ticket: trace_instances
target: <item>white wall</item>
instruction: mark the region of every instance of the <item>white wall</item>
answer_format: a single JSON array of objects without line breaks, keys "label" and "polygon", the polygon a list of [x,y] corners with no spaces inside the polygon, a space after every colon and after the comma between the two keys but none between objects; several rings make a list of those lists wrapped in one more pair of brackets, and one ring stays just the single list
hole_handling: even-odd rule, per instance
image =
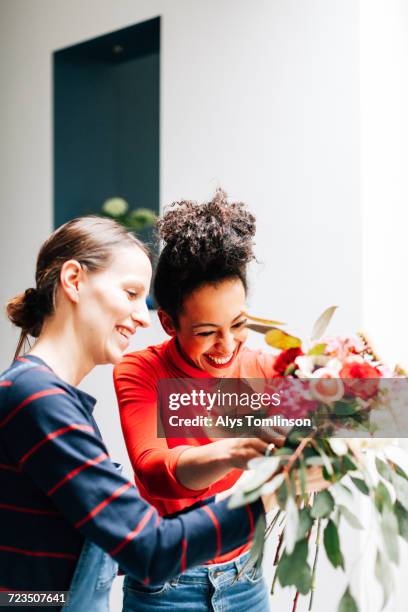
[{"label": "white wall", "polygon": [[[2,0],[0,7],[0,74],[1,78],[0,147],[0,302],[32,284],[35,252],[52,227],[52,193],[51,54],[55,50],[161,14],[162,19],[161,108],[161,205],[182,197],[207,199],[220,183],[233,197],[246,201],[258,217],[257,249],[261,263],[253,272],[251,311],[289,321],[291,329],[306,333],[319,312],[332,303],[341,307],[331,330],[353,330],[362,326],[363,297],[367,322],[376,300],[373,266],[361,268],[372,248],[366,230],[364,255],[361,246],[362,230],[370,228],[367,214],[362,227],[361,204],[376,199],[378,211],[381,197],[370,181],[372,173],[380,175],[385,156],[376,158],[371,140],[375,138],[375,112],[367,115],[371,122],[361,122],[360,101],[369,108],[375,83],[376,60],[381,60],[380,50],[375,50],[368,0],[360,8],[358,0],[154,0]],[[85,380],[84,387],[101,398],[96,414],[113,455],[125,459],[116,416],[110,368],[101,368]],[[315,612],[331,612],[344,582],[339,572],[333,572],[322,563]],[[0,328],[0,369],[8,364],[17,337],[3,318]],[[160,340],[157,324],[152,332],[136,339],[138,346]],[[273,605],[289,609],[287,596],[277,596]],[[399,52],[403,69],[404,40],[401,34]],[[394,96],[399,94],[397,76],[392,80]],[[390,305],[384,299],[383,310],[391,320]],[[119,609],[119,592],[114,592],[114,610]],[[384,316],[372,320],[384,330]],[[397,16],[403,5],[391,0]],[[366,87],[360,74],[360,52]],[[360,146],[365,154],[360,172]],[[369,152],[373,159],[366,165]],[[402,169],[398,175],[403,185]]]}]

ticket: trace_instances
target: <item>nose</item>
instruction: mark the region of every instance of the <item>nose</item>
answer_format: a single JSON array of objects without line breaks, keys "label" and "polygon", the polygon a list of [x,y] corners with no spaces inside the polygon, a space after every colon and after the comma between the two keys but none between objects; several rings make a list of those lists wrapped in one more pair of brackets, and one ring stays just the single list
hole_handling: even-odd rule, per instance
[{"label": "nose", "polygon": [[218,344],[219,348],[223,353],[228,354],[232,353],[235,349],[235,337],[233,333],[229,332],[225,332],[220,336],[217,344]]},{"label": "nose", "polygon": [[146,327],[150,326],[151,321],[149,311],[146,303],[147,302],[143,301],[138,304],[134,311],[132,312],[131,316],[134,322],[135,322],[142,327]]}]

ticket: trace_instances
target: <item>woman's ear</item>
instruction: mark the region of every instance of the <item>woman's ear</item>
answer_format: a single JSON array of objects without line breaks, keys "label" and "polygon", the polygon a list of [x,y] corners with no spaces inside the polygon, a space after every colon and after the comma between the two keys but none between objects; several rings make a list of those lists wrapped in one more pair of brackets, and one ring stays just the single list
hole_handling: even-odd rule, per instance
[{"label": "woman's ear", "polygon": [[176,336],[176,329],[172,319],[165,311],[160,308],[158,310],[158,316],[160,320],[162,326],[164,330],[169,336],[174,337]]},{"label": "woman's ear", "polygon": [[60,285],[63,291],[70,301],[77,303],[79,298],[79,286],[84,277],[84,270],[79,262],[75,260],[67,260],[62,266],[60,273]]}]

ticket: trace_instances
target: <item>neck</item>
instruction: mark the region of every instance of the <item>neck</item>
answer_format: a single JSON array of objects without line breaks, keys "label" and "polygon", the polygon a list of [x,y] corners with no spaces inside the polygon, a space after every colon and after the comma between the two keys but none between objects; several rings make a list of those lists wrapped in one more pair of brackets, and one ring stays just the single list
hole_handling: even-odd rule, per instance
[{"label": "neck", "polygon": [[44,323],[43,329],[38,339],[29,353],[40,358],[63,380],[76,387],[81,381],[92,369],[95,365],[90,357],[86,355],[86,350],[75,331],[71,322],[66,320],[61,321],[55,318],[51,318]]}]

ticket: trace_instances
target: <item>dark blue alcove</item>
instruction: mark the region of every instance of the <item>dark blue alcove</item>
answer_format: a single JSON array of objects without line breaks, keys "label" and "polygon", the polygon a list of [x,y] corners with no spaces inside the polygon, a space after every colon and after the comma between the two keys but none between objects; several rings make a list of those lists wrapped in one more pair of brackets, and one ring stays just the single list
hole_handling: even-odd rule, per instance
[{"label": "dark blue alcove", "polygon": [[118,196],[128,201],[130,208],[149,208],[158,213],[159,207],[159,99],[160,53],[160,17],[54,52],[54,221],[55,227],[79,215],[100,213],[102,204],[107,198]]}]

